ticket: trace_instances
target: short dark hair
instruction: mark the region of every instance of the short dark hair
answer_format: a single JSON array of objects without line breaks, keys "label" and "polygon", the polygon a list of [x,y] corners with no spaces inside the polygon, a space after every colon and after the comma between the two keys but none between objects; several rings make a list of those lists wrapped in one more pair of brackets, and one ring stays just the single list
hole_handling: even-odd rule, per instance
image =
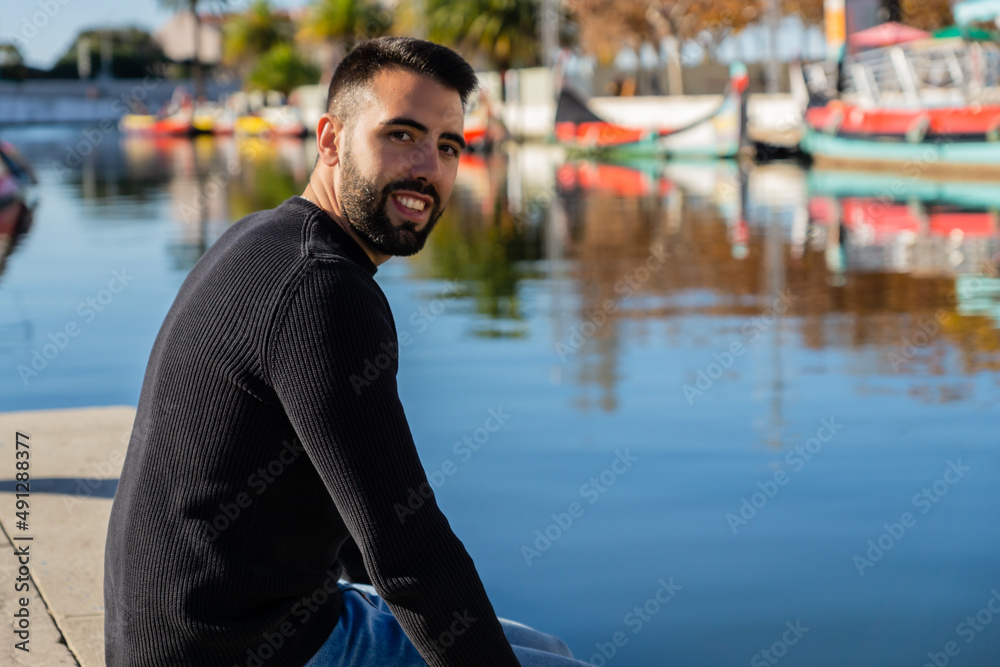
[{"label": "short dark hair", "polygon": [[458,91],[464,109],[469,98],[478,86],[478,80],[473,69],[459,54],[447,47],[427,41],[408,37],[381,37],[362,42],[350,52],[338,66],[330,83],[327,100],[327,111],[345,120],[351,117],[356,109],[360,91],[383,69],[395,67],[403,68],[430,78],[447,88]]}]

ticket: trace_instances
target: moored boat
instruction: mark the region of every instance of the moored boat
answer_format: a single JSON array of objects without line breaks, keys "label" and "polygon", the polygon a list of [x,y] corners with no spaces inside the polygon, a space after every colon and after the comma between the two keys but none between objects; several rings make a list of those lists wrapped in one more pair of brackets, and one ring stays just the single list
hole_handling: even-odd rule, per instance
[{"label": "moored boat", "polygon": [[805,116],[806,128],[801,148],[822,163],[848,165],[852,163],[893,166],[903,163],[913,163],[920,169],[939,171],[935,166],[953,167],[962,165],[973,168],[984,167],[1000,170],[1000,104],[974,107],[945,107],[921,109],[901,109],[869,108],[836,100],[822,106],[808,109]]},{"label": "moored boat", "polygon": [[135,113],[125,114],[119,121],[119,129],[122,133],[131,135],[178,136],[190,136],[197,133],[195,125],[195,108],[190,94],[182,87],[178,86],[174,91],[171,100],[160,113],[155,114],[145,113]]},{"label": "moored boat", "polygon": [[866,50],[851,56],[844,65],[843,94],[833,100],[820,91],[805,112],[805,129],[800,148],[821,165],[845,168],[900,168],[927,175],[960,174],[966,177],[995,177],[1000,171],[1000,49],[993,43],[950,38],[944,39],[923,39]]},{"label": "moored boat", "polygon": [[[731,66],[730,79],[721,102],[696,118],[682,124],[668,126],[657,123],[651,126],[610,122],[596,113],[580,96],[567,87],[561,91],[556,111],[554,136],[556,141],[577,151],[618,158],[632,156],[681,157],[734,157],[739,153],[744,141],[746,124],[746,92],[749,81],[746,67],[738,62]],[[654,98],[630,98],[633,104],[655,105],[659,102]],[[657,119],[669,115],[653,109],[651,115]]]},{"label": "moored boat", "polygon": [[20,191],[23,185],[37,182],[32,166],[13,145],[5,141],[0,140],[0,178],[2,178],[3,188],[0,188],[0,197]]},{"label": "moored boat", "polygon": [[16,246],[19,238],[28,231],[31,225],[33,207],[28,205],[25,200],[25,186],[36,181],[31,165],[27,161],[11,144],[0,140],[0,274],[3,273],[7,259]]}]

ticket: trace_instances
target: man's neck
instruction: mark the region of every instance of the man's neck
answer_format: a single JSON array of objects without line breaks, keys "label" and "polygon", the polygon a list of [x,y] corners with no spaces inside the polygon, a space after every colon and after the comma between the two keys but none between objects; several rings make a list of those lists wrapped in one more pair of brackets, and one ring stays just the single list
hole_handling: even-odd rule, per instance
[{"label": "man's neck", "polygon": [[329,197],[324,189],[314,188],[311,180],[301,197],[319,207],[351,237],[368,256],[375,266],[379,266],[389,259],[390,255],[385,255],[373,249],[357,232],[349,222],[339,206]]}]

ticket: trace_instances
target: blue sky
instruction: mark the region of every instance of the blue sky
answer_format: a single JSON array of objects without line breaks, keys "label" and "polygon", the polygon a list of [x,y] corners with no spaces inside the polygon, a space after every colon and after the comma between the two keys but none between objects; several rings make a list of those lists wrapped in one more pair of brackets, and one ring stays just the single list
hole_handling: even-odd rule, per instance
[{"label": "blue sky", "polygon": [[[46,68],[51,66],[65,51],[81,30],[101,26],[119,27],[133,25],[153,31],[170,17],[170,11],[160,8],[158,0],[0,0],[0,43],[14,41],[29,65]],[[308,4],[307,0],[272,0],[272,5],[279,7],[294,7]],[[230,3],[235,9],[244,8],[249,0],[235,0]]]},{"label": "blue sky", "polygon": [[[101,26],[120,27],[132,25],[154,31],[170,17],[171,12],[160,7],[159,0],[0,0],[0,43],[11,41],[17,44],[28,65],[47,69],[63,54],[81,30]],[[824,48],[821,31],[814,29],[803,37],[799,25],[782,25],[778,41],[779,54],[785,57],[798,54],[804,48],[812,58],[823,58]],[[762,30],[749,29],[724,49],[730,57],[740,55],[749,62],[755,61],[767,54],[766,35]],[[284,8],[308,5],[310,0],[271,0],[273,6]],[[229,5],[233,10],[244,9],[250,0],[230,0]]]}]

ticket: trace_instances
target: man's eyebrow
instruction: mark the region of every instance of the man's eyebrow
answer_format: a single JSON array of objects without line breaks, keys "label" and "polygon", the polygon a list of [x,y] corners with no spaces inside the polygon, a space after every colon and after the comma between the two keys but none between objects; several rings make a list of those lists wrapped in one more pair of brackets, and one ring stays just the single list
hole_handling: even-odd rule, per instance
[{"label": "man's eyebrow", "polygon": [[[399,125],[411,127],[426,134],[429,130],[425,125],[413,119],[405,117],[395,117],[381,123],[382,126]],[[446,139],[453,141],[459,145],[462,149],[466,149],[466,142],[461,135],[450,132],[443,132],[441,136]]]}]

